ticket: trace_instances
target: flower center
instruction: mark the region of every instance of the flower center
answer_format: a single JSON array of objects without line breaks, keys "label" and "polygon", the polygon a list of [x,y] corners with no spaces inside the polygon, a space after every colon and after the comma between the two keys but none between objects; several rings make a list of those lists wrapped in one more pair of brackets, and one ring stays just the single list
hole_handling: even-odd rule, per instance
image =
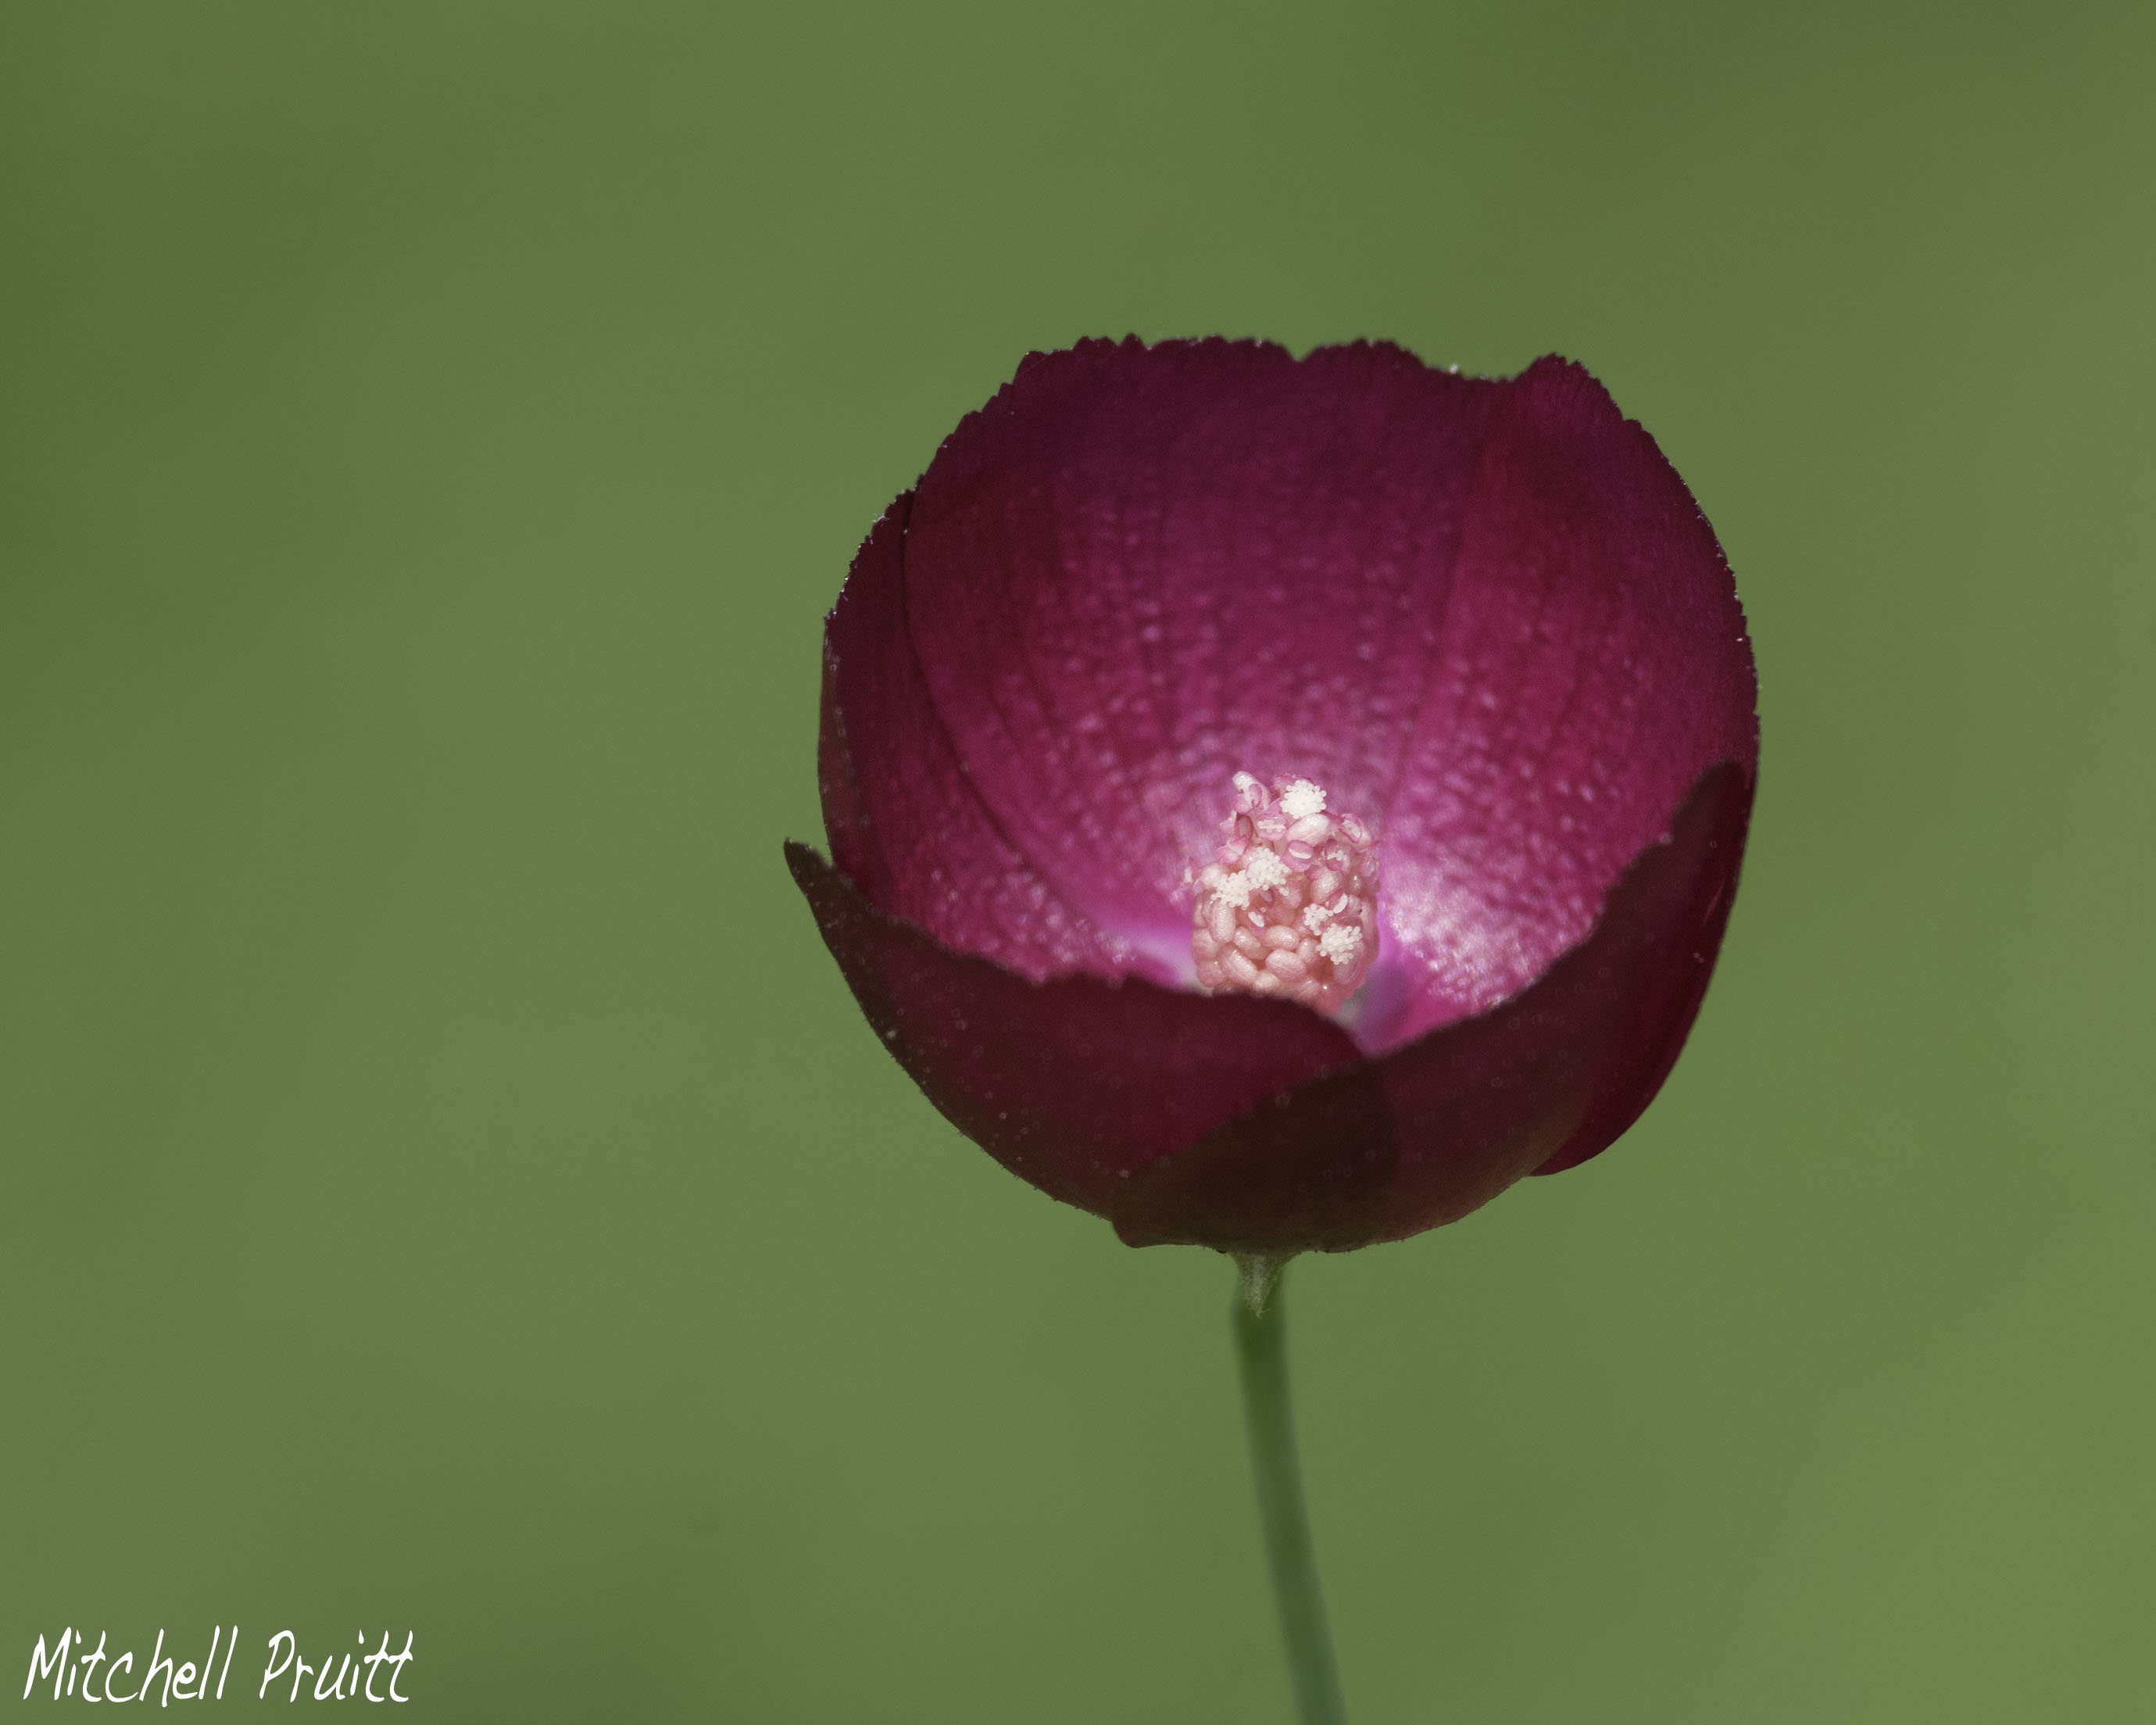
[{"label": "flower center", "polygon": [[1367,825],[1353,815],[1328,814],[1325,789],[1308,779],[1277,778],[1269,788],[1251,773],[1238,772],[1234,778],[1235,810],[1219,824],[1224,838],[1214,860],[1195,874],[1192,948],[1198,982],[1209,993],[1233,991],[1291,999],[1328,1014],[1337,1014],[1363,981],[1377,956],[1376,883],[1378,869],[1374,839]]}]

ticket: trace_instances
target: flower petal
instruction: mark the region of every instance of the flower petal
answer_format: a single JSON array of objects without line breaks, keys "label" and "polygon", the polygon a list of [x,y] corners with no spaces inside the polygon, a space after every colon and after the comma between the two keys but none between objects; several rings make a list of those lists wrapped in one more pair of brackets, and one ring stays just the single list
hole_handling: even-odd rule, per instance
[{"label": "flower petal", "polygon": [[1077,971],[1114,976],[1123,950],[1065,904],[983,809],[923,682],[906,619],[902,562],[911,496],[896,501],[861,547],[826,629],[819,773],[827,830],[839,866],[870,900],[892,914],[934,929],[948,945],[995,958],[1029,977]]},{"label": "flower petal", "polygon": [[905,551],[909,617],[932,698],[994,821],[1074,909],[1139,947],[1163,979],[1188,979],[1188,908],[1173,901],[1186,862],[1209,854],[1234,772],[1304,773],[1328,786],[1337,806],[1377,814],[1409,749],[1485,421],[1504,386],[1432,370],[1399,348],[1366,345],[1319,350],[1301,362],[1271,344],[1213,341],[1143,346],[1096,341],[1026,360],[1012,383],[949,438],[920,485]]},{"label": "flower petal", "polygon": [[1201,1139],[1270,1097],[1361,1059],[1340,1027],[1297,1006],[1240,996],[1210,999],[1132,978],[1118,983],[1080,975],[1035,983],[988,960],[952,952],[915,926],[871,906],[844,875],[806,846],[788,845],[788,862],[870,1024],[941,1112],[1006,1167],[1054,1196],[1106,1216],[1133,1169]]},{"label": "flower petal", "polygon": [[1751,774],[1732,762],[1709,769],[1686,802],[1667,841],[1651,845],[1624,875],[1592,935],[1526,991],[1486,1014],[1434,1031],[1394,1054],[1301,1087],[1283,1106],[1263,1106],[1183,1151],[1153,1162],[1122,1185],[1110,1218],[1129,1244],[1194,1243],[1239,1250],[1346,1250],[1460,1219],[1531,1171],[1554,1172],[1593,1156],[1630,1126],[1666,1076],[1703,994],[1733,893],[1752,794]]},{"label": "flower petal", "polygon": [[1756,691],[1743,616],[1713,531],[1652,440],[1580,367],[1545,358],[1507,385],[1492,418],[1466,506],[1435,669],[1417,718],[1409,769],[1385,807],[1386,915],[1392,965],[1416,964],[1415,984],[1393,1023],[1363,1029],[1365,1046],[1394,1047],[1430,1028],[1486,1009],[1532,982],[1592,927],[1616,876],[1660,834],[1698,777],[1717,760],[1756,765]]}]

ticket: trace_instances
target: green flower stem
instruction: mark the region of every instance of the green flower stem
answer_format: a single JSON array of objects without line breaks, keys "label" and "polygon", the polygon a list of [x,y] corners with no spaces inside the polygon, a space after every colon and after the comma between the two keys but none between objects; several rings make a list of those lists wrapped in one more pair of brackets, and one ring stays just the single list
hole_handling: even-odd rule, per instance
[{"label": "green flower stem", "polygon": [[1303,1725],[1344,1725],[1345,1713],[1320,1590],[1295,1447],[1286,1363],[1285,1314],[1277,1282],[1285,1260],[1238,1256],[1242,1286],[1231,1309],[1260,1516],[1276,1590],[1286,1653]]}]

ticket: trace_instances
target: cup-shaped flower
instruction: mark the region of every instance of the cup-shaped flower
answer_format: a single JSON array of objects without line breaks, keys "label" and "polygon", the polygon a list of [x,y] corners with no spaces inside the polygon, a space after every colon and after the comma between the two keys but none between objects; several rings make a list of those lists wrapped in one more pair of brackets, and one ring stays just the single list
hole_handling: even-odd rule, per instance
[{"label": "cup-shaped flower", "polygon": [[1550,357],[1511,380],[1459,377],[1383,344],[1320,348],[1300,361],[1268,343],[1105,341],[1029,358],[987,407],[968,417],[863,544],[826,629],[819,772],[832,860],[790,845],[793,873],[868,1020],[939,1110],[1014,1173],[1110,1221],[1131,1244],[1184,1241],[1270,1255],[1395,1239],[1466,1214],[1527,1173],[1568,1168],[1614,1142],[1661,1087],[1699,1007],[1734,893],[1756,771],[1755,679],[1741,606],[1713,531],[1656,444],[1581,367]]}]

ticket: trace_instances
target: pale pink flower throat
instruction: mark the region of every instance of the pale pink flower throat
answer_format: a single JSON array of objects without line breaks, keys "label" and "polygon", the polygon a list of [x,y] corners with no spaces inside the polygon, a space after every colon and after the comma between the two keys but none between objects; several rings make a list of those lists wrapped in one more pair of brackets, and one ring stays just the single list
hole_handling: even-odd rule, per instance
[{"label": "pale pink flower throat", "polygon": [[1329,1014],[1337,1014],[1363,981],[1377,956],[1376,884],[1378,870],[1375,842],[1368,825],[1351,814],[1327,813],[1325,789],[1308,779],[1275,778],[1270,789],[1248,772],[1235,774],[1235,811],[1219,824],[1224,838],[1213,860],[1195,874],[1192,949],[1199,984],[1209,992],[1234,991],[1294,999]]}]

